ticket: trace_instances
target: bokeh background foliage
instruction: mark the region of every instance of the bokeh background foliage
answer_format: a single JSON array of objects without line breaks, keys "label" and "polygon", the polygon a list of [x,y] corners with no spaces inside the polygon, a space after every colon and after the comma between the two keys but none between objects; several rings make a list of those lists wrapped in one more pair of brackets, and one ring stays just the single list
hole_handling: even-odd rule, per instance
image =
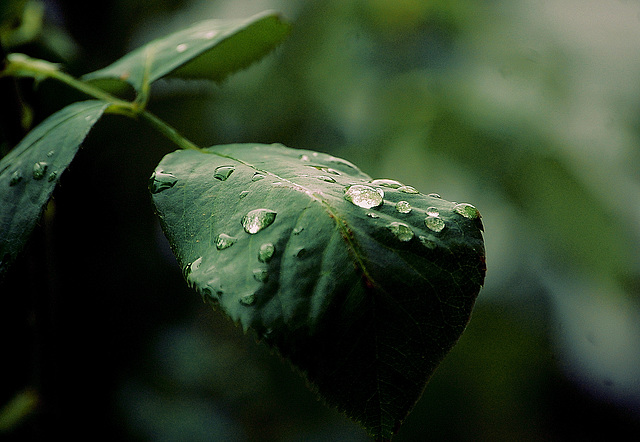
[{"label": "bokeh background foliage", "polygon": [[[392,178],[453,201],[472,202],[483,213],[488,267],[486,283],[467,331],[436,373],[396,440],[523,440],[604,439],[626,430],[640,436],[640,243],[640,82],[640,4],[633,1],[424,1],[412,0],[244,1],[50,2],[2,1],[0,35],[4,49],[63,63],[76,76],[103,67],[146,41],[206,18],[244,18],[268,8],[280,11],[296,25],[286,42],[266,59],[222,83],[166,81],[154,88],[151,109],[201,146],[237,142],[281,142],[289,146],[319,150],[351,160],[373,177]],[[154,217],[145,184],[158,161],[175,147],[135,122],[113,116],[97,125],[62,182],[26,253],[2,287],[0,322],[6,341],[1,354],[9,371],[0,385],[2,405],[21,392],[32,400],[29,413],[11,435],[85,434],[98,426],[106,436],[133,440],[365,440],[365,433],[315,400],[295,373],[217,312],[211,312],[184,283]],[[19,82],[18,102],[5,81],[2,87],[2,152],[12,147],[28,128],[78,96],[56,84]]]}]

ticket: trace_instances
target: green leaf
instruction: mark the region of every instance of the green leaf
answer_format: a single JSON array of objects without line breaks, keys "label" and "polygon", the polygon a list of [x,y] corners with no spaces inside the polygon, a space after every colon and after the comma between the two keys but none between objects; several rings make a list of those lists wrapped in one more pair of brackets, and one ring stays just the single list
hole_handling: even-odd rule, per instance
[{"label": "green leaf", "polygon": [[89,131],[102,115],[109,103],[91,100],[72,104],[50,116],[34,129],[11,151],[0,162],[0,277],[4,276],[10,264],[21,250],[25,244],[48,201],[61,175],[71,162]]},{"label": "green leaf", "polygon": [[373,437],[388,439],[394,434],[421,395],[430,376],[464,330],[485,275],[485,265],[480,214],[472,205],[448,202],[434,194],[426,195],[392,180],[374,180],[347,161],[321,153],[291,149],[278,145],[237,144],[211,147],[204,152],[184,151],[172,152],[159,163],[149,183],[159,218],[187,281],[207,302],[218,306],[246,330],[252,328],[261,340],[273,347],[300,369],[322,398],[365,427]]},{"label": "green leaf", "polygon": [[265,12],[246,19],[234,20],[209,20],[198,23],[188,28],[156,40],[128,54],[107,67],[84,76],[83,81],[100,81],[99,86],[112,89],[119,83],[126,82],[139,92],[147,85],[161,78],[168,76],[186,79],[205,79],[220,81],[226,78],[229,74],[246,67],[264,56],[279,44],[289,32],[291,26],[282,20],[276,13]]}]

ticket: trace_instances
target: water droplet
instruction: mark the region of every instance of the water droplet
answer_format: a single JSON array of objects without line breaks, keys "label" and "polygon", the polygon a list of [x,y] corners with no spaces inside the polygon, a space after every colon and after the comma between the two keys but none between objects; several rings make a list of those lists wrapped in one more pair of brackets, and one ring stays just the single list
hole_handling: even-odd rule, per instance
[{"label": "water droplet", "polygon": [[48,158],[52,157],[55,153],[55,151],[54,150],[50,150],[47,154],[47,157],[50,157]]},{"label": "water droplet", "polygon": [[411,212],[412,208],[409,202],[405,201],[398,201],[400,202],[396,203],[396,208],[397,212],[406,214]]},{"label": "water droplet", "polygon": [[367,209],[377,207],[383,204],[384,192],[380,189],[376,189],[369,186],[361,185],[351,185],[344,194],[344,198],[359,207]]},{"label": "water droplet", "polygon": [[265,243],[261,245],[258,253],[258,257],[259,261],[264,262],[269,262],[272,258],[275,252],[275,246],[271,243]]},{"label": "water droplet", "polygon": [[427,208],[426,212],[428,216],[437,217],[439,216],[439,210],[435,207],[431,207]]},{"label": "water droplet", "polygon": [[292,233],[295,235],[297,235],[301,233],[304,229],[304,227],[298,226],[294,228]]},{"label": "water droplet", "polygon": [[328,160],[330,162],[335,164],[352,170],[357,171],[358,169],[354,164],[348,161],[341,158],[331,156]]},{"label": "water droplet", "polygon": [[303,154],[299,156],[299,158],[301,161],[305,161],[306,162],[310,161],[310,157],[308,155],[304,154]]},{"label": "water droplet", "polygon": [[477,208],[471,204],[465,203],[461,203],[454,206],[453,210],[464,217],[470,219],[477,219],[481,216]]},{"label": "water droplet", "polygon": [[395,180],[387,179],[377,179],[370,182],[372,183],[370,184],[385,187],[397,189],[403,186],[403,184]]},{"label": "water droplet", "polygon": [[316,178],[323,181],[331,183],[336,183],[336,181],[334,178],[327,176],[317,176]]},{"label": "water droplet", "polygon": [[257,172],[253,174],[252,181],[258,181],[266,177],[265,176],[265,175],[261,173]]},{"label": "water droplet", "polygon": [[253,271],[253,275],[254,279],[260,282],[266,282],[268,279],[268,271],[265,269],[254,269]]},{"label": "water droplet", "polygon": [[57,172],[53,171],[49,174],[48,178],[48,182],[53,182],[57,177]]},{"label": "water droplet", "polygon": [[9,183],[10,186],[14,186],[18,184],[22,179],[23,177],[20,171],[18,170],[17,170],[12,173]]},{"label": "water droplet", "polygon": [[398,222],[392,222],[388,227],[393,234],[402,242],[408,242],[414,237],[414,233],[410,227],[406,224]]},{"label": "water droplet", "polygon": [[445,227],[445,222],[441,218],[433,216],[429,216],[425,218],[425,225],[431,230],[435,232],[441,232]]},{"label": "water droplet", "polygon": [[222,250],[230,247],[236,242],[237,238],[231,236],[223,233],[220,233],[216,238],[215,243],[216,247],[218,250]]},{"label": "water droplet", "polygon": [[417,194],[420,192],[411,186],[402,186],[397,189],[398,190],[404,193],[413,194]]},{"label": "water droplet", "polygon": [[373,212],[368,212],[366,215],[371,218],[379,218],[379,215]]},{"label": "water droplet", "polygon": [[429,193],[431,194],[426,195],[433,198],[437,198],[439,199],[442,197],[439,194],[435,193]]},{"label": "water droplet", "polygon": [[241,199],[245,197],[249,194],[249,191],[245,190],[240,192],[239,196]]},{"label": "water droplet", "polygon": [[255,294],[249,294],[242,296],[239,300],[240,304],[247,306],[250,306],[254,304],[256,300],[255,298]]},{"label": "water droplet", "polygon": [[218,33],[215,31],[209,31],[205,33],[204,36],[205,39],[212,39]]},{"label": "water droplet", "polygon": [[252,234],[258,233],[258,232],[267,227],[273,223],[276,217],[277,213],[274,211],[267,209],[256,209],[247,213],[242,219],[242,224],[246,232]]},{"label": "water droplet", "polygon": [[421,242],[426,248],[431,249],[435,249],[437,245],[436,244],[434,241],[425,236],[420,236],[419,238]]},{"label": "water droplet", "polygon": [[173,175],[169,173],[162,171],[154,171],[149,181],[149,189],[152,194],[156,194],[162,191],[170,188],[174,186],[177,182],[177,178]]},{"label": "water droplet", "polygon": [[38,180],[42,179],[45,175],[48,167],[48,164],[45,162],[36,162],[33,166],[32,173],[34,180]]},{"label": "water droplet", "polygon": [[189,287],[194,287],[194,282],[192,277],[192,273],[198,269],[202,262],[203,257],[200,257],[195,260],[191,262],[184,266],[183,271],[183,276],[187,282]]},{"label": "water droplet", "polygon": [[214,174],[214,178],[219,179],[217,180],[225,181],[231,174],[235,169],[235,167],[233,166],[220,166],[215,169]]},{"label": "water droplet", "polygon": [[307,255],[308,251],[304,248],[300,248],[293,254],[298,258],[303,258]]},{"label": "water droplet", "polygon": [[176,51],[179,53],[181,53],[187,50],[188,46],[187,44],[179,44],[178,46],[177,44]]}]

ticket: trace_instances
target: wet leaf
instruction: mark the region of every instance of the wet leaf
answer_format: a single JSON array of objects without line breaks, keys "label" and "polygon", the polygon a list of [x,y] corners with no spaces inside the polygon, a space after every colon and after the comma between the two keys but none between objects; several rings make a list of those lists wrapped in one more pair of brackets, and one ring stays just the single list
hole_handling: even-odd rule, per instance
[{"label": "wet leaf", "polygon": [[79,147],[92,127],[99,120],[109,103],[92,100],[72,104],[53,114],[30,132],[12,151],[0,160],[0,277],[2,277],[17,254],[21,251],[46,205],[61,175],[75,157]]},{"label": "wet leaf", "polygon": [[[393,180],[373,180],[348,161],[321,153],[291,149],[278,145],[239,144],[211,147],[204,152],[180,151],[165,156],[149,181],[155,207],[187,281],[207,302],[219,307],[246,330],[252,328],[263,342],[273,347],[302,372],[324,400],[364,426],[376,438],[391,438],[413,407],[438,364],[463,332],[484,278],[485,266],[480,213],[469,205],[457,205],[433,194],[427,195]],[[222,170],[234,170],[221,180],[218,172]]]},{"label": "wet leaf", "polygon": [[232,20],[208,20],[195,24],[188,28],[153,41],[131,52],[107,67],[84,76],[83,80],[94,82],[108,90],[115,90],[125,82],[139,92],[148,84],[167,76],[188,79],[205,79],[220,81],[224,79],[230,74],[246,67],[264,56],[279,44],[289,32],[290,26],[275,13],[265,12],[246,19]]}]

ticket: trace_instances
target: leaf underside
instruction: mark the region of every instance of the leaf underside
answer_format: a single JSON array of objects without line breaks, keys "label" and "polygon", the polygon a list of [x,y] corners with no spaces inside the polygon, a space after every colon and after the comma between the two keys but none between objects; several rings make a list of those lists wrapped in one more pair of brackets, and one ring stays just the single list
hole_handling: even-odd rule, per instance
[{"label": "leaf underside", "polygon": [[108,106],[106,102],[91,100],[72,104],[50,116],[29,133],[13,150],[0,160],[0,227],[0,278],[4,276],[10,265],[24,246],[44,209],[61,175],[69,165],[92,127],[100,118]]},{"label": "leaf underside", "polygon": [[230,74],[248,66],[268,53],[280,43],[290,31],[290,25],[282,20],[276,13],[265,12],[245,19],[231,20],[206,20],[164,37],[155,40],[131,52],[107,67],[83,76],[83,80],[92,82],[109,91],[117,91],[127,84],[139,92],[148,84],[167,76],[185,79],[202,79],[222,81]]},{"label": "leaf underside", "polygon": [[435,195],[425,195],[391,180],[374,181],[346,160],[311,151],[291,149],[278,145],[237,144],[211,147],[206,152],[178,151],[167,155],[159,164],[149,184],[154,203],[164,229],[189,284],[208,302],[219,307],[246,330],[253,329],[264,343],[275,348],[305,375],[312,386],[325,401],[362,425],[373,437],[390,439],[415,404],[436,367],[464,330],[484,278],[485,266],[480,214],[473,206],[448,202]]}]

